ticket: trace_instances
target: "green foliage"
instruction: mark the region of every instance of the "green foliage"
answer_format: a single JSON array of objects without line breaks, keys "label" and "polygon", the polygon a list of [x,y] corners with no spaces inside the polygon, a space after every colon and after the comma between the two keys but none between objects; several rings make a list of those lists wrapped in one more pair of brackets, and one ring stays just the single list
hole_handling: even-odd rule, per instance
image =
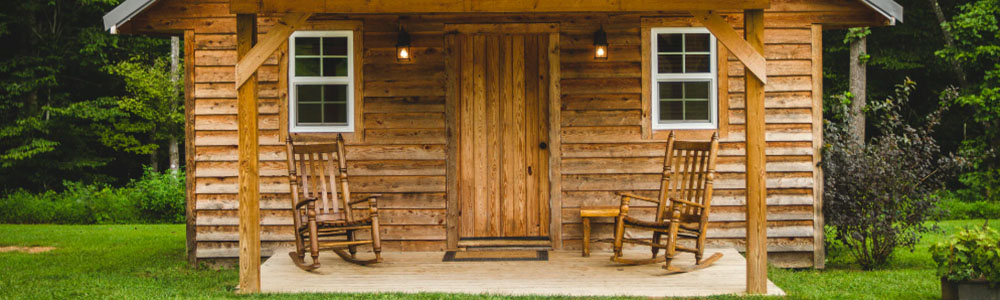
[{"label": "green foliage", "polygon": [[937,275],[952,281],[983,280],[988,282],[992,286],[1000,285],[1000,233],[996,230],[985,225],[981,228],[965,229],[954,234],[948,240],[936,243],[930,247],[930,252],[937,265]]},{"label": "green foliage", "polygon": [[183,172],[174,172],[168,171],[160,173],[147,169],[142,178],[129,184],[129,195],[131,199],[137,206],[142,215],[144,220],[157,223],[183,223],[185,219],[185,200],[186,196],[185,177]]},{"label": "green foliage", "polygon": [[941,191],[936,195],[940,200],[938,207],[942,210],[943,214],[942,218],[951,220],[972,219],[985,219],[1000,218],[1000,202],[984,200],[970,200],[960,195],[967,190],[961,190],[959,191]]},{"label": "green foliage", "polygon": [[111,35],[104,31],[101,22],[101,16],[122,0],[83,0],[79,1],[21,1],[6,3],[0,15],[0,44],[8,47],[0,47],[0,194],[24,188],[36,192],[60,187],[65,180],[93,183],[120,183],[141,172],[141,167],[149,158],[114,150],[100,141],[99,131],[93,130],[93,120],[59,113],[64,109],[80,102],[107,97],[115,99],[129,95],[125,82],[119,75],[109,72],[107,67],[139,55],[166,56],[169,42],[161,38]]},{"label": "green foliage", "polygon": [[851,115],[843,112],[848,109],[845,104],[835,107],[843,118],[827,124],[824,134],[826,144],[823,150],[824,188],[824,214],[827,224],[834,228],[835,236],[864,269],[871,269],[885,265],[897,247],[912,247],[918,242],[920,235],[930,230],[924,223],[936,215],[935,198],[929,197],[932,192],[942,187],[942,182],[957,165],[958,161],[941,157],[937,143],[931,136],[944,107],[927,116],[924,124],[916,128],[902,117],[916,83],[908,80],[897,86],[896,94],[881,101],[870,101],[866,111],[867,117],[881,133],[864,144],[857,143],[849,127]]},{"label": "green foliage", "polygon": [[966,187],[962,194],[971,201],[984,200],[1000,203],[1000,138],[1000,20],[1000,0],[979,0],[959,6],[959,13],[943,27],[954,36],[956,41],[954,47],[946,47],[936,53],[943,59],[960,62],[970,71],[970,78],[981,79],[952,102],[956,105],[971,111],[971,134],[963,141],[961,149],[963,155],[971,159],[972,171],[960,176],[960,182]]},{"label": "green foliage", "polygon": [[35,224],[41,223],[64,224],[119,224],[142,223],[182,223],[185,219],[185,178],[182,172],[171,172],[157,173],[148,169],[142,178],[134,181],[121,188],[116,188],[101,184],[85,184],[78,182],[65,182],[63,192],[48,191],[36,194],[26,190],[18,190],[0,199],[0,223]]}]

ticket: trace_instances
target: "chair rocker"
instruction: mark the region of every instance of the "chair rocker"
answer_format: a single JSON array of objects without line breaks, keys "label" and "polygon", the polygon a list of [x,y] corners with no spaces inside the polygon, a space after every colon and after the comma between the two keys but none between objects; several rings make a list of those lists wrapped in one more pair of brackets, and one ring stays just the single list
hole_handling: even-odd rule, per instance
[{"label": "chair rocker", "polygon": [[[615,225],[612,261],[623,264],[647,264],[663,262],[668,274],[688,272],[704,268],[711,265],[723,256],[718,252],[703,260],[704,249],[715,173],[715,165],[718,146],[718,136],[716,132],[708,142],[676,141],[672,131],[667,142],[659,197],[655,199],[627,193],[618,193],[620,197],[620,211]],[[631,200],[647,201],[657,205],[655,220],[641,220],[629,215]],[[636,259],[623,257],[623,243],[651,246],[652,257],[648,259]],[[679,252],[694,253],[696,265],[685,268],[670,265]],[[624,237],[626,229],[652,231],[652,241],[648,240]],[[694,240],[695,248],[679,245],[678,240]],[[657,257],[661,248],[665,250],[665,255]]]},{"label": "chair rocker", "polygon": [[[294,263],[303,270],[310,271],[321,266],[318,259],[320,250],[331,250],[347,262],[364,265],[382,262],[377,203],[378,194],[352,201],[349,188],[343,137],[339,134],[335,143],[299,145],[294,145],[290,137],[286,140],[289,181],[292,198],[296,251],[288,252]],[[375,258],[364,260],[357,258],[358,246],[371,245]],[[357,240],[354,235],[362,233],[370,234],[370,240]],[[355,214],[354,206],[367,204],[366,210],[358,209],[359,214]],[[312,258],[312,264],[305,263],[305,255],[308,250]]]}]

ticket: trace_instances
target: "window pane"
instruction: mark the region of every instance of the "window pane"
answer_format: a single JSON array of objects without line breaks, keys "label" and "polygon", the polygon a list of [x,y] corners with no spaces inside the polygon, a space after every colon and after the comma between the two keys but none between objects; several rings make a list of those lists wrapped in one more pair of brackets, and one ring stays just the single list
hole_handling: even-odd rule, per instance
[{"label": "window pane", "polygon": [[296,90],[297,94],[297,101],[302,102],[318,102],[322,101],[322,85],[298,85]]},{"label": "window pane", "polygon": [[682,82],[659,82],[659,99],[682,99],[683,97]]},{"label": "window pane", "polygon": [[682,64],[682,55],[658,55],[658,73],[683,73]]},{"label": "window pane", "polygon": [[323,75],[328,77],[333,76],[347,76],[348,63],[346,58],[323,58]]},{"label": "window pane", "polygon": [[679,121],[683,120],[683,101],[660,101],[660,120],[665,121]]},{"label": "window pane", "polygon": [[702,121],[708,121],[709,117],[709,101],[686,101],[685,104],[685,120]]},{"label": "window pane", "polygon": [[327,37],[323,39],[323,55],[347,55],[347,37]]},{"label": "window pane", "polygon": [[320,55],[320,50],[319,44],[320,42],[320,38],[314,37],[296,37],[295,40],[295,48],[296,56],[305,55]]},{"label": "window pane", "polygon": [[708,34],[685,34],[685,52],[710,52],[710,38]]},{"label": "window pane", "polygon": [[306,123],[322,123],[322,115],[321,104],[303,104],[299,103],[297,108],[297,112],[298,118],[297,123],[301,124]]},{"label": "window pane", "polygon": [[324,113],[324,123],[336,123],[347,124],[347,114],[346,103],[327,103],[323,105]]},{"label": "window pane", "polygon": [[682,43],[682,34],[657,34],[657,52],[683,52]]},{"label": "window pane", "polygon": [[295,76],[320,76],[320,58],[295,58]]},{"label": "window pane", "polygon": [[326,102],[347,102],[347,85],[323,85],[325,99],[323,100]]},{"label": "window pane", "polygon": [[706,73],[710,72],[710,55],[686,55],[686,65],[687,63],[686,73]]},{"label": "window pane", "polygon": [[710,92],[710,82],[706,81],[702,82],[685,82],[684,84],[685,92],[684,97],[685,99],[706,100],[709,98]]}]

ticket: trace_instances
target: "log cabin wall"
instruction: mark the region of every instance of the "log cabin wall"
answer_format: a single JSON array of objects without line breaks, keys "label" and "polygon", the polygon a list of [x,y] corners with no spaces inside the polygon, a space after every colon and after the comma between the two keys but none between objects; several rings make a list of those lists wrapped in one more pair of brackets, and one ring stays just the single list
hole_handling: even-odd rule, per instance
[{"label": "log cabin wall", "polygon": [[[445,105],[446,85],[444,23],[555,22],[560,24],[561,148],[551,154],[561,156],[561,197],[561,227],[563,248],[578,249],[581,236],[580,205],[617,205],[616,191],[628,191],[653,197],[659,184],[665,133],[648,129],[648,107],[644,107],[642,24],[699,24],[683,14],[619,14],[443,15],[315,15],[308,25],[318,29],[355,24],[361,74],[355,108],[360,110],[359,131],[347,140],[352,192],[358,197],[379,192],[385,250],[429,251],[446,249],[446,158]],[[820,33],[812,24],[841,20],[874,19],[872,13],[851,0],[812,1],[775,1],[766,17],[765,49],[769,79],[766,92],[768,219],[768,252],[772,263],[787,267],[808,267],[822,261],[822,227],[815,227],[816,209],[814,143],[818,145],[819,135],[814,133],[821,122],[815,95],[820,91],[815,45]],[[163,0],[130,22],[128,32],[184,32],[188,46],[188,92],[193,94],[193,110],[188,109],[189,142],[194,151],[188,161],[193,190],[188,192],[195,226],[193,253],[199,261],[234,261],[238,254],[236,93],[234,85],[235,45],[235,18],[229,14],[228,2]],[[260,158],[262,253],[269,256],[279,247],[291,247],[293,242],[283,140],[287,133],[285,46],[260,68]],[[742,248],[745,235],[743,70],[743,66],[720,46],[719,130],[722,135],[710,236],[712,245]],[[412,63],[395,62],[396,31],[400,21],[412,35]],[[610,43],[608,61],[593,60],[592,33],[603,25]],[[599,221],[593,225],[595,237],[611,237],[611,219]],[[335,134],[295,134],[295,139],[307,141],[332,140]],[[704,132],[678,132],[681,138],[708,138]],[[261,35],[274,23],[275,18],[261,17]],[[743,16],[734,13],[727,18],[739,31]],[[652,206],[635,210],[652,215]]]}]

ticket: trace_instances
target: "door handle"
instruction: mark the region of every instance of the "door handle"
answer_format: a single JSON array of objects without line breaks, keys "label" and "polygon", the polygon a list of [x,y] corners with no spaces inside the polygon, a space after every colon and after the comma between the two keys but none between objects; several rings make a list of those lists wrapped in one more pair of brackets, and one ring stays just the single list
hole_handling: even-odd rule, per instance
[{"label": "door handle", "polygon": [[546,144],[548,143],[542,142],[540,143],[539,144],[539,148],[545,150],[543,149],[547,149],[548,145]]}]

